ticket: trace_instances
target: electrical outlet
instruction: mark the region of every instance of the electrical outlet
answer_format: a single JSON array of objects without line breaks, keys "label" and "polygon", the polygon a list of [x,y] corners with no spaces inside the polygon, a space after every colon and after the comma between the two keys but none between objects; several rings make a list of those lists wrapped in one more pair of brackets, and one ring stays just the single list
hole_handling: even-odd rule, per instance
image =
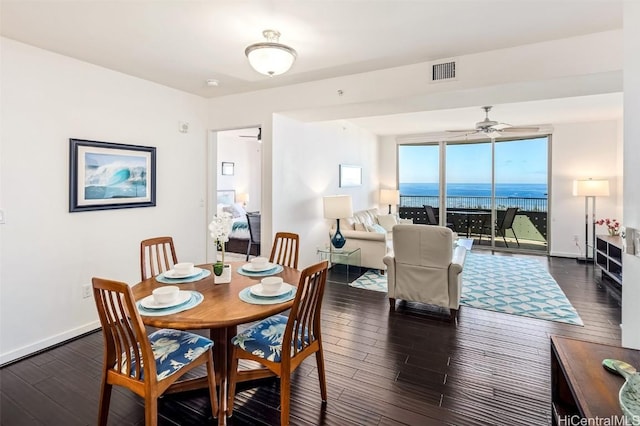
[{"label": "electrical outlet", "polygon": [[83,298],[87,298],[91,297],[92,293],[92,287],[90,284],[86,284],[82,286],[82,296]]}]

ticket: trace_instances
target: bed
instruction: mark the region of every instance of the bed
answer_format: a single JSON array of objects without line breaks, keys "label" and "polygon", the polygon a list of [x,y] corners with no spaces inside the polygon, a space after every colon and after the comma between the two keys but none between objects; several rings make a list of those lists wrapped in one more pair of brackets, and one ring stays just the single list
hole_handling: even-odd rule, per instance
[{"label": "bed", "polygon": [[[241,204],[235,202],[235,190],[219,190],[217,199],[218,201],[217,212],[226,212],[232,214],[233,220],[232,231],[230,235],[229,240],[225,245],[225,251],[235,253],[246,254],[249,243],[249,230],[246,216],[246,212]],[[251,255],[258,256],[258,249],[255,245],[251,251]]]}]

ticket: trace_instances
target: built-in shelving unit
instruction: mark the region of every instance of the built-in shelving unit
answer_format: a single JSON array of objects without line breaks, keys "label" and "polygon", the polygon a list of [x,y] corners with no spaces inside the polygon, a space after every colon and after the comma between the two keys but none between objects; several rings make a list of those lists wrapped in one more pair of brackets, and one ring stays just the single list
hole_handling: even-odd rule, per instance
[{"label": "built-in shelving unit", "polygon": [[619,236],[596,235],[596,245],[595,262],[601,269],[603,278],[608,278],[610,279],[619,285],[622,285],[622,238]]}]

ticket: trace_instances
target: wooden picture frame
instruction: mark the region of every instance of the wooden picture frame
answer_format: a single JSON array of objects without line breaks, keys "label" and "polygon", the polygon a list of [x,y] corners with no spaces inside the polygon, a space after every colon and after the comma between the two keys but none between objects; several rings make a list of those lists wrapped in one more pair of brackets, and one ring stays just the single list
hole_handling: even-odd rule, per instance
[{"label": "wooden picture frame", "polygon": [[84,140],[78,139],[69,139],[70,143],[69,170],[69,212],[74,212],[156,206],[156,147],[151,147]]},{"label": "wooden picture frame", "polygon": [[362,167],[353,165],[340,164],[339,169],[339,187],[356,187],[362,185]]}]

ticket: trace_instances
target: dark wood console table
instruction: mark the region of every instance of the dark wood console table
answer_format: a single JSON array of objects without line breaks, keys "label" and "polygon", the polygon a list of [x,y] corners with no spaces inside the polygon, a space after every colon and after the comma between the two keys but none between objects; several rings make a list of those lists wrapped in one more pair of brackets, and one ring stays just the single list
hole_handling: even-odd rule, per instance
[{"label": "dark wood console table", "polygon": [[640,369],[640,351],[557,336],[551,336],[551,389],[552,421],[553,425],[568,424],[566,420],[573,416],[578,416],[585,419],[622,417],[622,412],[619,405],[618,396],[619,391],[624,382],[622,377],[608,372],[602,366],[602,360],[608,358],[622,360]]}]

